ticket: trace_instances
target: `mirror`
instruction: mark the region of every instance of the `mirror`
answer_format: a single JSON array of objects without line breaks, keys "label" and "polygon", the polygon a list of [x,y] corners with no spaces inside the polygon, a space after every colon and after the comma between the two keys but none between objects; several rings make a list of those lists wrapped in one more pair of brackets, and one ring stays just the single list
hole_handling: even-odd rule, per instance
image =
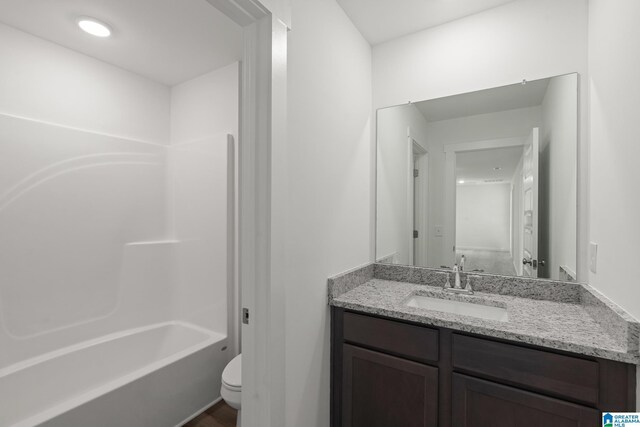
[{"label": "mirror", "polygon": [[566,280],[576,280],[578,91],[578,75],[574,73],[453,96],[379,109],[377,115],[376,257],[378,262],[451,269],[456,262],[466,271],[514,276],[522,276]]}]

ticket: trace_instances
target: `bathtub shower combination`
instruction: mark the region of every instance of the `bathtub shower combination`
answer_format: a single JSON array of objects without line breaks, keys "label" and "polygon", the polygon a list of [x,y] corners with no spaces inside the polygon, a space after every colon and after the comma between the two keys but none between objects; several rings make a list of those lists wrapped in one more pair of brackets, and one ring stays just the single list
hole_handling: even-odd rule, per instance
[{"label": "bathtub shower combination", "polygon": [[224,367],[228,356],[224,350],[226,336],[188,323],[178,322],[166,322],[111,334],[84,342],[22,362],[0,372],[0,393],[3,397],[0,404],[3,425],[20,426],[46,425],[63,427],[87,425],[87,420],[97,420],[90,425],[118,426],[154,426],[179,425],[211,404],[219,396],[220,370],[215,367]]},{"label": "bathtub shower combination", "polygon": [[173,426],[182,424],[220,398],[221,372],[238,351],[232,319],[236,318],[236,290],[233,283],[234,199],[234,136],[238,128],[238,61],[179,82],[159,82],[0,22],[0,238],[0,426]]}]

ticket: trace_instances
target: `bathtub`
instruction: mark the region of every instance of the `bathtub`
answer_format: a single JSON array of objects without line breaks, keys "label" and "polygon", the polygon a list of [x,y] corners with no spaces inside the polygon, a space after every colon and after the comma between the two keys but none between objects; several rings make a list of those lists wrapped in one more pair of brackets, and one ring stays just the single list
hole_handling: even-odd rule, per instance
[{"label": "bathtub", "polygon": [[221,373],[226,363],[233,355],[226,351],[227,337],[185,322],[167,322],[115,333],[27,360],[0,370],[0,427],[23,427],[39,425],[50,427],[116,427],[179,426],[220,399]]}]

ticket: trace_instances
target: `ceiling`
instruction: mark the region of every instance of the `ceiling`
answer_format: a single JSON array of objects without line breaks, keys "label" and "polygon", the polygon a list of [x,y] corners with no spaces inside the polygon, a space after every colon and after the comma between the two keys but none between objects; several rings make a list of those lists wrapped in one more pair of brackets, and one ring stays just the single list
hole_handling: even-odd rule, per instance
[{"label": "ceiling", "polygon": [[473,92],[420,102],[414,104],[419,110],[428,122],[431,122],[498,112],[521,108],[538,106],[542,104],[550,79],[540,79],[542,80],[530,81],[523,85],[522,83]]},{"label": "ceiling", "polygon": [[[523,152],[523,146],[511,147],[456,153],[456,179],[460,185],[460,180],[464,180],[464,185],[473,184],[483,184],[503,182],[505,183],[510,182],[514,174]],[[494,170],[494,168],[500,168],[500,170]]]},{"label": "ceiling", "polygon": [[[21,30],[168,85],[179,83],[241,59],[243,46],[242,31],[240,27],[204,0],[0,0],[0,21]],[[105,39],[93,37],[81,31],[76,24],[78,16],[89,16],[108,23],[113,29],[113,36]]]},{"label": "ceiling", "polygon": [[337,0],[350,19],[369,43],[375,45],[412,33],[449,22],[514,1],[513,0],[361,0]]}]

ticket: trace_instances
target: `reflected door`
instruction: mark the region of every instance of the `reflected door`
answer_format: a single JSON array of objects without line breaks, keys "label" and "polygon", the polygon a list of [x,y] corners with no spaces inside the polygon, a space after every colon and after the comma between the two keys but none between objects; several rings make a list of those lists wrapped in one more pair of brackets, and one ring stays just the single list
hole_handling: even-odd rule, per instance
[{"label": "reflected door", "polygon": [[530,277],[537,277],[538,237],[538,198],[539,176],[539,128],[533,128],[524,147],[523,162],[523,196],[524,206],[523,229],[523,276]]},{"label": "reflected door", "polygon": [[413,156],[413,169],[412,171],[414,180],[413,191],[413,265],[420,265],[419,258],[420,250],[419,246],[420,228],[419,220],[420,216],[419,195],[420,188],[419,181],[418,157],[415,153]]},{"label": "reflected door", "polygon": [[427,266],[427,207],[428,194],[427,177],[428,154],[424,148],[415,141],[412,144],[413,159],[412,180],[413,183],[412,206],[413,219],[412,226],[413,261],[412,265],[419,266]]}]

